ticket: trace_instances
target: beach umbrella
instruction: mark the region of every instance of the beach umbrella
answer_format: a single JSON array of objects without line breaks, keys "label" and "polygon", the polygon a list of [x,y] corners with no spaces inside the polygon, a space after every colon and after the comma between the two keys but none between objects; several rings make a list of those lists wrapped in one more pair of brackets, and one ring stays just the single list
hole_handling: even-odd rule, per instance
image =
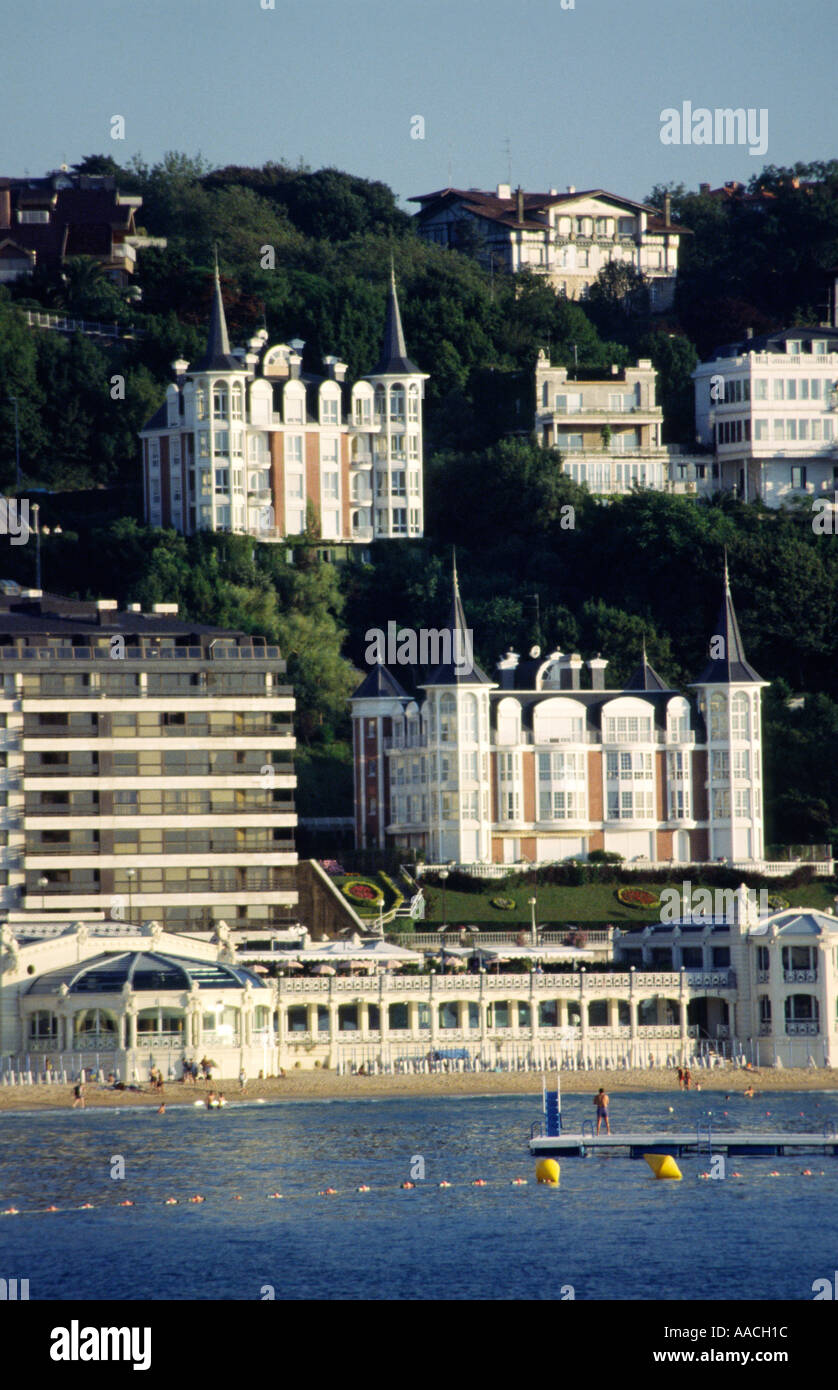
[{"label": "beach umbrella", "polygon": [[302,963],[296,960],[290,959],[291,960],[283,961],[278,963],[281,969],[288,970],[302,970],[303,966]]},{"label": "beach umbrella", "polygon": [[323,976],[333,976],[337,973],[335,967],[325,963],[323,964],[317,964],[312,968],[311,973],[312,975]]},{"label": "beach umbrella", "polygon": [[257,964],[251,967],[252,972],[261,975],[266,975],[270,972],[267,967]]}]

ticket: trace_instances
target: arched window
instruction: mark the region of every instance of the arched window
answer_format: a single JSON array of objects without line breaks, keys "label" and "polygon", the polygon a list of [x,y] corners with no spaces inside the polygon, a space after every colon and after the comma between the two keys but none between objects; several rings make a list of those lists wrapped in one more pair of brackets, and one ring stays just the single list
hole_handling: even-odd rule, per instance
[{"label": "arched window", "polygon": [[461,742],[478,742],[478,720],[477,697],[471,694],[466,694],[462,700],[462,721],[460,733]]},{"label": "arched window", "polygon": [[456,738],[456,704],[453,696],[446,692],[442,697],[440,703],[440,743],[454,742]]},{"label": "arched window", "polygon": [[390,418],[396,420],[403,420],[405,413],[405,393],[403,384],[397,383],[390,387]]},{"label": "arched window", "polygon": [[195,411],[197,420],[203,420],[207,418],[207,393],[203,386],[198,385],[195,391]]},{"label": "arched window", "polygon": [[744,693],[740,692],[733,696],[731,704],[731,737],[736,738],[741,738],[745,739],[750,737],[750,716],[748,696]]},{"label": "arched window", "polygon": [[667,710],[667,734],[669,742],[679,743],[688,741],[690,731],[690,709],[688,701],[681,696],[670,700]]},{"label": "arched window", "polygon": [[374,408],[376,417],[383,417],[385,413],[386,401],[386,395],[384,387],[380,385],[375,387],[374,400]]},{"label": "arched window", "polygon": [[408,418],[412,421],[418,421],[419,417],[419,389],[417,384],[414,383],[410,385],[408,395]]},{"label": "arched window", "polygon": [[226,419],[228,415],[228,391],[226,383],[220,381],[213,383],[212,400],[213,417],[219,419]]},{"label": "arched window", "polygon": [[81,1011],[74,1018],[74,1030],[77,1037],[84,1037],[92,1035],[102,1035],[115,1036],[117,1032],[116,1016],[110,1011],[94,1008]]},{"label": "arched window", "polygon": [[510,698],[504,698],[499,703],[497,713],[497,740],[499,744],[516,744],[520,742],[521,719],[520,705],[517,700]]},{"label": "arched window", "polygon": [[58,1029],[58,1016],[47,1010],[38,1010],[29,1015],[29,1039],[49,1039],[57,1037]]},{"label": "arched window", "polygon": [[726,739],[728,735],[727,722],[727,698],[722,692],[715,692],[711,695],[709,704],[710,722],[710,737],[714,740]]},{"label": "arched window", "polygon": [[231,397],[232,403],[232,420],[243,420],[243,388],[241,383],[234,383],[232,387],[232,393]]}]

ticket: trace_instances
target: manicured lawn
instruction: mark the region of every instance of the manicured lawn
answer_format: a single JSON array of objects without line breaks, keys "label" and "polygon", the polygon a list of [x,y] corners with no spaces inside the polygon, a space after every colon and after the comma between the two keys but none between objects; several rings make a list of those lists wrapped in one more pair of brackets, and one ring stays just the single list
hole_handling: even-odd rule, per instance
[{"label": "manicured lawn", "polygon": [[[554,922],[561,924],[587,921],[608,922],[621,925],[659,920],[659,910],[631,908],[617,901],[615,884],[589,884],[577,887],[542,885],[537,890],[536,919],[538,923]],[[479,894],[446,891],[445,921],[453,923],[497,924],[500,928],[531,923],[531,910],[527,899],[533,894],[529,887],[510,888],[495,883]],[[832,906],[835,890],[831,883],[816,881],[795,890],[776,890],[789,900],[791,906],[825,908]],[[425,921],[431,925],[442,923],[442,890],[435,885],[425,890],[427,905]],[[515,909],[503,910],[492,907],[489,900],[496,896],[513,898]],[[640,876],[630,884],[659,894],[666,885],[645,883]],[[700,881],[692,880],[694,890],[703,886]]]}]

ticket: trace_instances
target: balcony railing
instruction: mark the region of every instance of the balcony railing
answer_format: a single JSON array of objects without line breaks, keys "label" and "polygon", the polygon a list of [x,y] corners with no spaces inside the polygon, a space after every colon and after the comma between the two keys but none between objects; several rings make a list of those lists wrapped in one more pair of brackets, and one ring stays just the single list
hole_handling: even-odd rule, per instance
[{"label": "balcony railing", "polygon": [[[184,646],[166,647],[149,642],[141,645],[126,647],[124,659],[126,663],[137,661],[144,663],[153,660],[221,661],[226,660],[274,660],[279,658],[280,650],[277,646],[254,647],[215,643],[211,649],[198,646]],[[53,648],[22,646],[0,646],[0,660],[13,662],[30,660],[51,663],[59,661],[101,661],[113,669],[114,663],[109,645],[102,647],[75,647],[66,645]]]},{"label": "balcony railing", "polygon": [[817,979],[817,969],[784,970],[784,982],[788,984],[807,983],[814,983]]},{"label": "balcony railing", "polygon": [[819,1035],[820,1026],[817,1020],[786,1020],[785,1027],[785,1031],[788,1036],[802,1036],[813,1037]]}]

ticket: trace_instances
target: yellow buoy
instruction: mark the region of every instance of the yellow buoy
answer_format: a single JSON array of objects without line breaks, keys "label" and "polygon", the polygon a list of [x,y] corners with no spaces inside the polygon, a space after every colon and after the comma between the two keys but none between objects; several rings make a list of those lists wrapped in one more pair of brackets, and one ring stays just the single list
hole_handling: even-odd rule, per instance
[{"label": "yellow buoy", "polygon": [[550,1185],[558,1185],[560,1174],[560,1165],[555,1159],[545,1158],[539,1160],[536,1167],[536,1176],[539,1183]]},{"label": "yellow buoy", "polygon": [[682,1175],[680,1169],[672,1156],[664,1154],[651,1153],[642,1155],[653,1172],[656,1178],[682,1180]]}]

